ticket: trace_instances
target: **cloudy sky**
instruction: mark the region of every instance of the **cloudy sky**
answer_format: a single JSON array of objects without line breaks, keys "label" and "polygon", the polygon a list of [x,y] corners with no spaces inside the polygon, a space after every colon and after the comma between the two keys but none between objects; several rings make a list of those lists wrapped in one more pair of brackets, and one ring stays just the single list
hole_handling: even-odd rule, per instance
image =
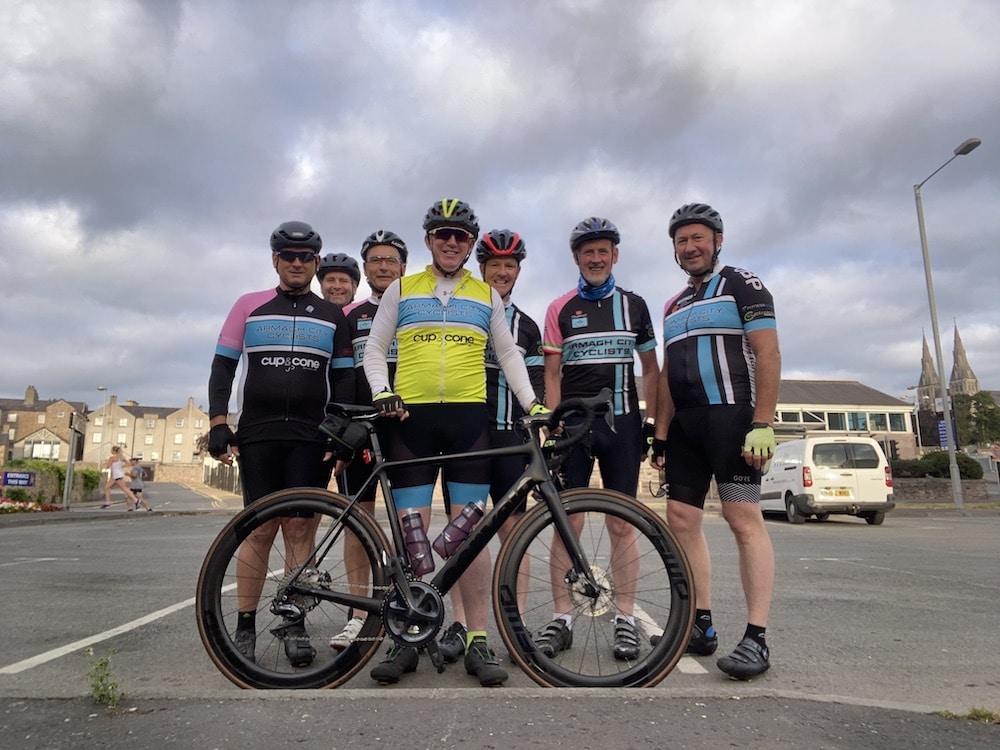
[{"label": "cloudy sky", "polygon": [[655,318],[685,278],[674,263],[666,229],[671,212],[684,202],[708,201],[722,213],[727,228],[723,260],[759,273],[776,298],[785,378],[857,380],[897,397],[919,378],[922,336],[933,346],[913,190],[969,136],[983,139],[979,149],[952,162],[922,189],[947,373],[956,323],[982,388],[1000,389],[1000,255],[995,248],[1000,232],[1000,4],[992,0],[722,0],[713,3],[604,0],[490,1],[0,0],[0,397],[18,397],[32,384],[42,397],[102,403],[101,385],[120,398],[155,406],[206,404],[207,379],[219,327],[237,295],[276,284],[267,246],[270,232],[285,219],[307,220],[323,235],[326,250],[356,254],[364,237],[376,228],[394,229],[411,245],[411,272],[429,261],[420,226],[426,207],[441,197],[460,197],[475,207],[484,229],[510,226],[525,237],[529,254],[514,299],[540,322],[548,302],[576,284],[567,238],[574,223],[590,215],[608,216],[622,231],[617,283],[644,296]]}]

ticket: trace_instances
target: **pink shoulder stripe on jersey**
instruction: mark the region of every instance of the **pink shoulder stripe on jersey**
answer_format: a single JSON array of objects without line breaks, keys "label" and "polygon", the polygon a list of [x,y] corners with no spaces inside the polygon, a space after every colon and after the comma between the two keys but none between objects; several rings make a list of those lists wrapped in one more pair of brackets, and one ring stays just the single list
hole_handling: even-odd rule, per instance
[{"label": "pink shoulder stripe on jersey", "polygon": [[564,338],[559,325],[559,316],[562,310],[569,301],[577,296],[577,289],[573,288],[549,304],[545,317],[542,349],[545,354],[560,354],[563,348]]},{"label": "pink shoulder stripe on jersey", "polygon": [[277,294],[277,289],[271,289],[248,293],[240,297],[233,306],[223,325],[217,342],[216,353],[235,359],[239,359],[243,351],[245,327],[246,321],[252,312],[274,298]]}]

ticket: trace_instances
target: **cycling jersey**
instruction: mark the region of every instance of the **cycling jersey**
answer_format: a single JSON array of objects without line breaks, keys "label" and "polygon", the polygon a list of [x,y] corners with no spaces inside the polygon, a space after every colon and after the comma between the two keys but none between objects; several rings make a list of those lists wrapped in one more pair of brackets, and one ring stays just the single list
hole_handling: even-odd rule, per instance
[{"label": "cycling jersey", "polygon": [[608,296],[598,300],[586,300],[573,289],[551,303],[546,312],[543,350],[545,354],[559,354],[561,359],[561,398],[595,396],[604,386],[613,388],[612,401],[615,415],[638,413],[639,403],[634,374],[634,353],[653,351],[656,347],[654,330],[645,300],[633,293],[616,287]]},{"label": "cycling jersey", "polygon": [[[356,380],[356,404],[371,405],[371,390],[363,366],[365,348],[370,330],[381,299],[373,296],[366,300],[349,304],[344,310],[350,329],[352,341],[353,357]],[[387,355],[389,383],[394,382],[397,357],[397,346],[395,338],[390,345]]]},{"label": "cycling jersey", "polygon": [[237,366],[242,365],[237,392],[237,444],[268,440],[304,440],[312,442],[326,442],[318,427],[324,417],[326,405],[332,400],[351,402],[354,397],[353,361],[347,322],[341,309],[310,292],[302,295],[293,295],[272,289],[244,295],[237,300],[226,319],[219,336],[209,382],[209,417],[226,415]]},{"label": "cycling jersey", "polygon": [[703,281],[697,291],[691,283],[665,305],[663,326],[664,346],[664,367],[668,367],[670,393],[676,409],[722,404],[755,404],[754,356],[746,337],[747,332],[776,328],[773,297],[755,275],[742,269],[721,264]]},{"label": "cycling jersey", "polygon": [[[485,355],[486,377],[486,401],[492,429],[505,430],[512,430],[515,423],[525,413],[509,387],[494,350],[492,339],[487,344]],[[544,365],[541,347],[541,337],[537,324],[514,304],[510,303],[505,306],[506,319],[518,351],[524,359],[532,386],[539,402],[543,404],[544,382]]]},{"label": "cycling jersey", "polygon": [[393,390],[408,404],[451,403],[485,403],[485,382],[484,359],[487,339],[492,337],[498,361],[508,374],[509,386],[525,409],[536,400],[531,383],[507,325],[503,303],[493,289],[464,270],[459,278],[438,278],[429,266],[422,272],[396,280],[385,291],[370,331],[364,358],[364,367],[373,395],[389,388],[387,355],[393,336],[397,341],[398,362]]}]

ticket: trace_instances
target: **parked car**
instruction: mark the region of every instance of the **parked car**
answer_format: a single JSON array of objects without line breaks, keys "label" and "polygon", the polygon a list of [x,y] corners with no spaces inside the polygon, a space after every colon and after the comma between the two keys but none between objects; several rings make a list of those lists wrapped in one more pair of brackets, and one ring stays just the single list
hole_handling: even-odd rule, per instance
[{"label": "parked car", "polygon": [[891,469],[879,442],[866,437],[822,436],[788,441],[778,445],[768,470],[762,477],[761,508],[764,513],[784,512],[789,522],[801,525],[809,515],[825,521],[831,514],[857,515],[872,525],[883,524],[886,514],[895,507]]}]

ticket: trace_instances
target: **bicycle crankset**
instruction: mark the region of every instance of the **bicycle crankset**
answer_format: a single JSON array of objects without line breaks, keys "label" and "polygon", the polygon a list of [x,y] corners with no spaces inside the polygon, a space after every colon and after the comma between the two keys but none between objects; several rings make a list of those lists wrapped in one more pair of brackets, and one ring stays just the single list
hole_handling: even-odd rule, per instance
[{"label": "bicycle crankset", "polygon": [[432,642],[442,626],[445,615],[444,602],[439,592],[428,584],[420,581],[409,581],[409,594],[415,606],[410,607],[401,593],[395,590],[390,592],[383,601],[382,616],[386,630],[393,640],[404,646],[420,647]]}]

